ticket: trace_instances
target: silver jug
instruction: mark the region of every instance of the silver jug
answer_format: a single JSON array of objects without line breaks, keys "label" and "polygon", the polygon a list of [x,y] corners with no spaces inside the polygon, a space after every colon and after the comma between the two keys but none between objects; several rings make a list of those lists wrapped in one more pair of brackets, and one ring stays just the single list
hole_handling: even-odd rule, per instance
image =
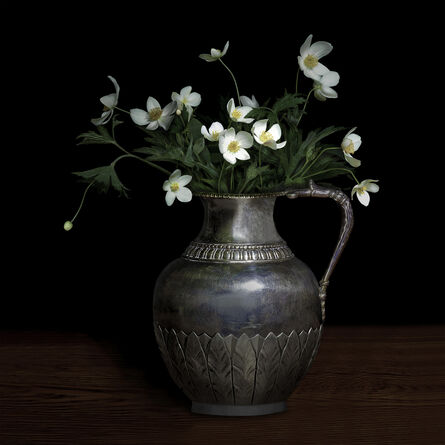
[{"label": "silver jug", "polygon": [[[342,191],[316,185],[311,181],[308,188],[268,194],[246,195],[200,195],[204,208],[204,223],[199,234],[182,255],[163,270],[156,283],[154,294],[154,328],[161,354],[171,377],[192,402],[192,412],[206,414],[239,416],[271,414],[285,410],[287,399],[309,367],[318,349],[325,313],[326,288],[333,270],[346,243],[353,225],[353,216],[350,200]],[[275,202],[278,196],[332,198],[342,207],[342,222],[340,234],[334,254],[322,279],[319,283],[310,269],[296,257],[277,232],[273,217]]]}]

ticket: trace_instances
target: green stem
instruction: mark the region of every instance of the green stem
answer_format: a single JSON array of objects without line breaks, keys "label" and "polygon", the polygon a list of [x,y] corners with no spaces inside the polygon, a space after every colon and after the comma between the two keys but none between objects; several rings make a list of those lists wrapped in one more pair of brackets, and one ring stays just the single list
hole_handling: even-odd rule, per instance
[{"label": "green stem", "polygon": [[296,77],[296,85],[295,92],[297,95],[298,91],[298,84],[300,69],[298,66]]},{"label": "green stem", "polygon": [[130,114],[130,112],[121,108],[120,108],[116,106],[114,107],[117,111],[118,110],[127,114]]},{"label": "green stem", "polygon": [[116,142],[114,140],[113,144],[118,148],[124,152],[125,154],[115,159],[112,164],[114,165],[117,161],[121,159],[126,157],[130,157],[139,160],[156,169],[170,176],[171,172],[158,165],[140,157],[130,153]]},{"label": "green stem", "polygon": [[[303,166],[300,170],[299,172],[295,173],[294,177],[298,175],[302,175],[308,171],[316,162],[321,156],[324,152],[331,150],[341,150],[341,148],[339,147],[330,147],[323,149],[316,157],[316,158],[311,161],[307,158]],[[310,164],[307,168],[306,166],[310,161]]]},{"label": "green stem", "polygon": [[224,160],[221,166],[221,169],[218,181],[218,193],[221,193],[221,182],[222,176],[226,161]]},{"label": "green stem", "polygon": [[228,67],[222,60],[221,58],[218,59],[222,64],[228,71],[232,77],[232,78],[234,82],[237,94],[238,100],[238,104],[241,105],[240,96],[237,83],[234,75],[230,69]]},{"label": "green stem", "polygon": [[84,192],[79,206],[74,216],[70,221],[71,223],[74,222],[74,221],[78,215],[82,207],[87,193],[90,188],[95,182],[96,181],[92,181],[86,188]]},{"label": "green stem", "polygon": [[306,179],[315,176],[332,171],[347,171],[354,179],[357,183],[358,185],[359,183],[359,182],[352,171],[350,169],[342,168],[329,168],[331,169],[326,169],[309,175],[300,177],[300,179]]},{"label": "green stem", "polygon": [[[261,145],[259,145],[259,154],[258,158],[259,168],[261,169],[262,162],[261,157]],[[260,188],[262,191],[263,185],[263,180],[261,170],[260,171],[260,175],[259,173],[260,179]]]},{"label": "green stem", "polygon": [[298,120],[296,126],[298,126],[303,115],[305,111],[309,98],[313,91],[315,91],[315,88],[314,88],[310,90],[306,98],[306,100],[300,115]]},{"label": "green stem", "polygon": [[230,187],[230,192],[233,192],[234,184],[234,168],[236,167],[232,166],[231,170]]}]

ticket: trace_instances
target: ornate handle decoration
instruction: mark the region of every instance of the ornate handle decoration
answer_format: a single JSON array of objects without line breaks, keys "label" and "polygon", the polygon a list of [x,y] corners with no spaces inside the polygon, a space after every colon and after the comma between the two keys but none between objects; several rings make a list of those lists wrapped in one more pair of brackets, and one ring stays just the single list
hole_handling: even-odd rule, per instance
[{"label": "ornate handle decoration", "polygon": [[319,295],[321,303],[322,315],[323,323],[325,319],[325,309],[326,293],[330,277],[339,259],[351,232],[353,225],[353,215],[351,203],[347,195],[340,190],[316,185],[311,179],[309,183],[309,188],[305,189],[291,191],[285,195],[290,199],[294,199],[300,197],[330,198],[337,202],[341,207],[342,211],[342,219],[339,239],[330,262],[325,273],[319,283]]}]

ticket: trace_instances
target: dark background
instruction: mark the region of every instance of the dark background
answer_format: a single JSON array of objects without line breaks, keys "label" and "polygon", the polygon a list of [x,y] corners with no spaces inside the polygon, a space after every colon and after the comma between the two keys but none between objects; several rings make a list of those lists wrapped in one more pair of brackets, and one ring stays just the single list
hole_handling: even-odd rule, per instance
[{"label": "dark background", "polygon": [[[101,114],[100,97],[115,90],[106,76],[113,75],[121,86],[120,104],[123,108],[144,107],[149,94],[157,98],[163,106],[170,100],[170,94],[189,84],[203,96],[202,110],[211,112],[219,94],[235,94],[231,79],[219,63],[209,64],[196,57],[212,47],[222,48],[228,39],[231,45],[224,60],[235,73],[242,95],[255,95],[260,102],[293,89],[300,45],[311,32],[314,40],[328,40],[335,50],[321,61],[340,75],[339,98],[321,103],[311,99],[301,125],[305,130],[330,125],[356,127],[364,142],[356,156],[363,161],[357,172],[359,179],[379,179],[380,192],[372,195],[368,209],[354,200],[355,228],[328,288],[327,324],[400,324],[444,322],[444,218],[443,156],[444,59],[443,9],[433,2],[387,9],[387,3],[328,4],[318,3],[207,3],[199,6],[127,2],[123,5],[71,6],[15,10],[4,6],[4,21],[15,24],[5,37],[4,95],[10,99],[11,108],[4,107],[4,149],[14,159],[4,166],[4,287],[0,327],[23,329],[40,328],[104,330],[117,334],[130,331],[151,331],[151,301],[156,277],[167,263],[179,256],[199,231],[203,212],[198,198],[188,204],[176,203],[169,209],[164,203],[163,175],[135,161],[122,162],[118,170],[131,191],[131,199],[89,194],[72,231],[66,234],[62,223],[73,216],[84,189],[70,173],[107,164],[118,154],[112,147],[76,146],[76,135],[93,128],[89,120]],[[296,254],[321,278],[336,244],[341,214],[334,203],[323,200],[289,201],[279,197],[276,208],[276,228]],[[311,84],[309,80],[300,75],[300,90],[309,91]]]}]

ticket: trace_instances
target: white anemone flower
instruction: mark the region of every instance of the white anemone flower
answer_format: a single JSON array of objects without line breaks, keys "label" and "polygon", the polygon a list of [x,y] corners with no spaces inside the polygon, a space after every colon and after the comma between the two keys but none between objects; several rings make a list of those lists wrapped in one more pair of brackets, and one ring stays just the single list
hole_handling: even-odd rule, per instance
[{"label": "white anemone flower", "polygon": [[273,125],[267,130],[268,119],[264,119],[255,122],[252,127],[252,133],[255,140],[258,144],[264,145],[274,150],[281,149],[286,145],[286,141],[279,143],[276,142],[281,138],[282,132],[280,127],[277,123]]},{"label": "white anemone flower", "polygon": [[351,194],[351,200],[356,192],[359,202],[365,206],[369,206],[368,205],[370,201],[370,196],[368,192],[375,193],[379,191],[379,186],[374,183],[379,181],[377,180],[367,179],[353,187]]},{"label": "white anemone flower", "polygon": [[245,150],[253,145],[253,139],[252,135],[245,131],[240,131],[236,133],[234,128],[230,128],[222,133],[219,138],[219,149],[225,160],[231,164],[235,164],[237,160],[246,160],[250,159],[250,154]]},{"label": "white anemone flower", "polygon": [[192,197],[192,193],[190,189],[185,186],[192,180],[192,176],[188,175],[181,175],[181,170],[177,169],[170,175],[169,179],[164,182],[163,186],[163,190],[167,192],[165,197],[166,205],[171,206],[176,198],[181,202],[187,202],[191,201]]},{"label": "white anemone flower", "polygon": [[312,35],[311,33],[300,48],[300,55],[298,58],[299,67],[307,77],[317,80],[329,71],[328,68],[319,62],[322,57],[328,54],[332,51],[333,47],[330,43],[323,41],[319,41],[312,44]]},{"label": "white anemone flower", "polygon": [[201,102],[201,95],[196,92],[192,92],[192,86],[187,86],[182,88],[179,94],[175,92],[172,92],[171,99],[177,103],[177,109],[182,111],[183,107],[185,106],[190,118],[193,111],[193,107],[197,107]]},{"label": "white anemone flower", "polygon": [[361,144],[361,137],[353,132],[355,131],[357,127],[352,128],[345,136],[341,144],[341,147],[343,151],[345,159],[351,166],[356,167],[361,166],[361,160],[356,159],[352,156],[359,148]]},{"label": "white anemone flower", "polygon": [[229,41],[227,41],[222,51],[218,49],[212,48],[210,52],[210,54],[200,54],[199,57],[208,62],[213,62],[219,59],[225,55],[228,49],[229,45]]},{"label": "white anemone flower", "polygon": [[338,73],[333,71],[329,71],[321,76],[319,80],[314,80],[314,89],[315,87],[314,95],[319,101],[324,101],[328,98],[337,98],[338,94],[332,87],[338,85],[340,77]]},{"label": "white anemone flower", "polygon": [[224,130],[224,128],[222,124],[218,122],[213,122],[209,128],[208,131],[204,124],[201,128],[201,133],[204,137],[206,139],[213,142],[219,140],[220,135]]},{"label": "white anemone flower", "polygon": [[227,110],[231,119],[236,122],[249,123],[253,122],[255,120],[252,118],[245,118],[246,115],[251,111],[252,111],[252,107],[248,106],[243,106],[235,107],[234,100],[232,97],[227,104]]},{"label": "white anemone flower", "polygon": [[259,106],[259,104],[254,95],[252,95],[252,98],[250,98],[246,96],[240,96],[240,99],[241,105],[246,106],[248,106],[252,108],[258,108]]},{"label": "white anemone flower", "polygon": [[102,114],[100,118],[91,119],[92,123],[97,126],[102,125],[108,123],[112,116],[115,108],[117,106],[120,88],[116,80],[111,76],[107,76],[112,82],[115,88],[115,92],[108,95],[104,96],[99,99],[104,106]]},{"label": "white anemone flower", "polygon": [[147,111],[136,108],[130,110],[130,115],[133,121],[138,125],[146,125],[147,130],[155,130],[160,126],[167,131],[174,117],[173,114],[175,113],[177,105],[175,101],[173,101],[163,108],[162,108],[157,100],[150,96],[147,101]]}]

